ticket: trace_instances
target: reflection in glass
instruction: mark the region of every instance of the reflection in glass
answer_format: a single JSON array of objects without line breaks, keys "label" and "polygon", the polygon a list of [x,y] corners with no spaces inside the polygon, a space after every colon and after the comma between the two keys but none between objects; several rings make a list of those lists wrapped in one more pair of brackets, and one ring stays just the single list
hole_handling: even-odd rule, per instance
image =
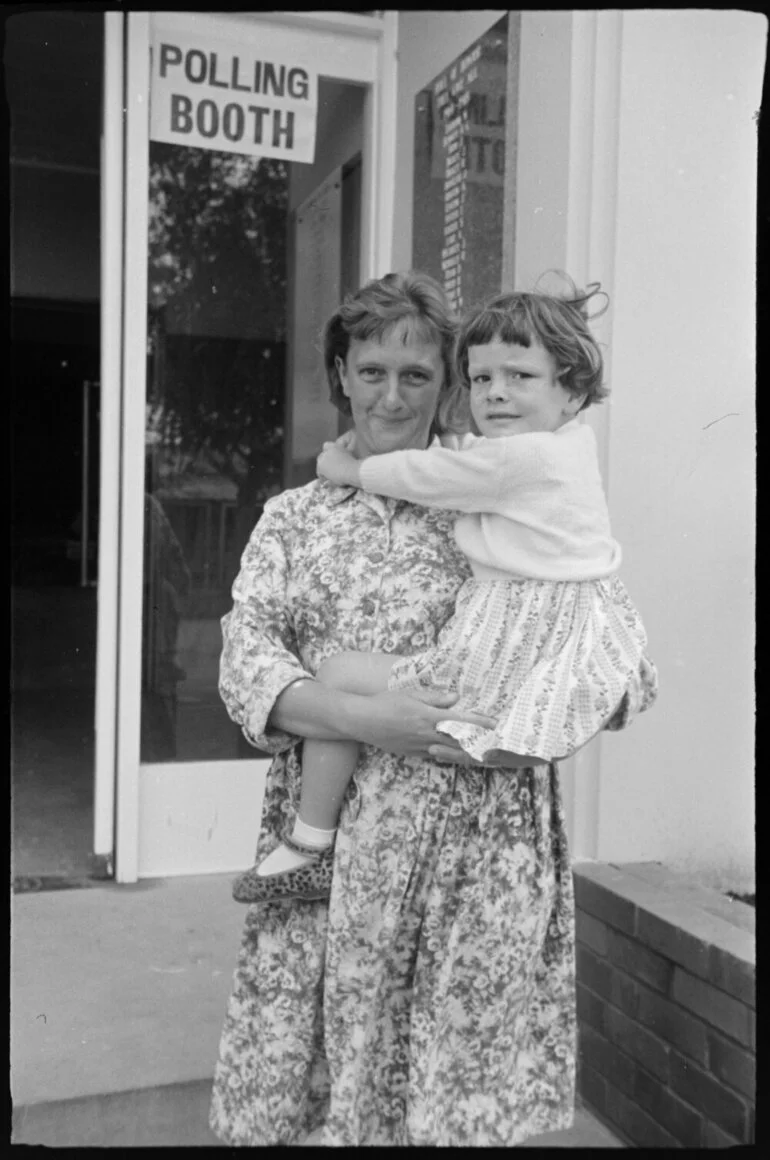
[{"label": "reflection in glass", "polygon": [[256,753],[239,743],[240,731],[229,721],[216,691],[221,637],[219,619],[231,605],[230,590],[246,542],[266,499],[281,488],[286,355],[286,252],[288,173],[282,162],[155,143],[150,143],[148,357],[146,428],[147,463],[145,529],[141,758],[142,762],[227,760]]},{"label": "reflection in glass", "polygon": [[177,686],[186,674],[177,663],[178,632],[185,601],[189,593],[191,579],[182,548],[159,502],[146,486],[144,501],[145,534],[144,539],[143,638],[142,693],[143,742],[152,753],[151,761],[173,760],[175,753]]}]

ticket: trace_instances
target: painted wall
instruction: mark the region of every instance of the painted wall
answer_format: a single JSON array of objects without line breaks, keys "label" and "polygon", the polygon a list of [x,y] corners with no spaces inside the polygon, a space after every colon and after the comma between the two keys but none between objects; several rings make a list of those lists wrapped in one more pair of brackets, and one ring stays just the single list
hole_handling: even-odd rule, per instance
[{"label": "painted wall", "polygon": [[756,112],[761,98],[767,23],[762,15],[736,11],[647,11],[623,13],[613,329],[613,386],[609,446],[610,498],[615,530],[625,550],[624,576],[643,614],[662,681],[659,704],[624,736],[607,739],[602,750],[599,858],[658,859],[725,881],[753,882],[754,441],[754,378],[756,167]]},{"label": "painted wall", "polygon": [[756,144],[754,113],[760,102],[767,24],[762,16],[734,11],[625,11],[619,14],[531,13],[522,14],[515,281],[528,286],[546,267],[565,267],[578,278],[600,279],[612,297],[611,312],[599,328],[609,347],[608,376],[613,396],[589,418],[597,430],[614,529],[624,548],[623,577],[644,618],[662,684],[658,704],[624,733],[600,738],[564,769],[575,854],[606,860],[659,860],[697,873],[713,885],[749,888],[753,883],[754,319]]},{"label": "painted wall", "polygon": [[[575,854],[606,860],[659,860],[692,871],[718,887],[753,888],[754,318],[756,139],[754,114],[760,103],[767,23],[762,16],[738,11],[628,10],[612,13],[522,12],[514,281],[524,287],[550,267],[566,268],[580,279],[600,279],[613,298],[611,311],[598,327],[600,340],[609,343],[608,372],[613,399],[589,419],[597,432],[615,531],[624,548],[623,577],[644,618],[661,678],[660,702],[625,733],[602,737],[563,769]],[[415,93],[500,16],[493,12],[400,13],[394,268],[410,262],[413,107]]]},{"label": "painted wall", "polygon": [[476,39],[505,14],[505,10],[453,11],[405,11],[399,11],[398,44],[397,114],[396,139],[398,143],[395,178],[395,205],[392,258],[392,269],[409,269],[412,259],[412,238],[414,103],[416,94]]}]

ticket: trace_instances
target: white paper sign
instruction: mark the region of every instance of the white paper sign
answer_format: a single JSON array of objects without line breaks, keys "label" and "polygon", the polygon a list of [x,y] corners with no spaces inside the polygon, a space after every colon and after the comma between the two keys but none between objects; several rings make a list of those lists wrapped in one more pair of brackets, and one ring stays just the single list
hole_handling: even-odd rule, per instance
[{"label": "white paper sign", "polygon": [[241,43],[215,40],[154,30],[152,45],[150,139],[232,153],[313,163],[317,113],[318,73],[290,57],[285,48],[273,52],[267,31],[259,47],[244,47]]}]

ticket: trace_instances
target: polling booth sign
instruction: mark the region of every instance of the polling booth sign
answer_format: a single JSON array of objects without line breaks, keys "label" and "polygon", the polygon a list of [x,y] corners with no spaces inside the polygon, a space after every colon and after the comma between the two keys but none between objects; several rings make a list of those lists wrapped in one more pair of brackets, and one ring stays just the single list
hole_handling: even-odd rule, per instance
[{"label": "polling booth sign", "polygon": [[290,58],[285,49],[273,50],[268,30],[257,48],[241,43],[198,38],[155,30],[151,46],[150,139],[226,152],[312,163],[314,159],[317,108],[318,74],[304,63]]}]

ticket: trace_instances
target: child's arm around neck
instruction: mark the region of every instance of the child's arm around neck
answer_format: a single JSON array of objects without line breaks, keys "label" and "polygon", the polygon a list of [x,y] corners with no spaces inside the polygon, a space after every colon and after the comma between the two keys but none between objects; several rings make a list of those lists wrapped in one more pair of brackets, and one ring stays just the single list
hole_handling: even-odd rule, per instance
[{"label": "child's arm around neck", "polygon": [[435,443],[424,450],[406,450],[371,456],[360,464],[360,486],[366,491],[441,509],[471,513],[492,512],[498,507],[505,470],[506,455],[502,447],[494,448],[494,441],[471,436],[472,442],[461,451]]}]

